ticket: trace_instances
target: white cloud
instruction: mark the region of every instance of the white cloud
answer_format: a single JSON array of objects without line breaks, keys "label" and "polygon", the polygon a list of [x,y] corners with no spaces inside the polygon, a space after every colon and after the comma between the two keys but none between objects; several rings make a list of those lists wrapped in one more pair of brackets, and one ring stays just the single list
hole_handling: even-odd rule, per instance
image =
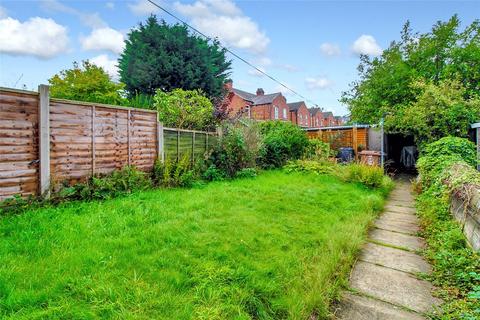
[{"label": "white cloud", "polygon": [[139,0],[134,4],[129,4],[128,6],[131,11],[136,15],[139,16],[143,16],[158,12],[159,11],[158,7],[155,6],[151,3],[146,0]]},{"label": "white cloud", "polygon": [[101,54],[101,55],[94,57],[88,60],[92,63],[96,65],[99,67],[103,68],[110,76],[115,81],[119,79],[118,69],[117,65],[118,61],[114,59],[110,59],[108,55],[104,54]]},{"label": "white cloud", "polygon": [[367,55],[376,56],[381,55],[382,51],[381,47],[378,45],[374,37],[370,35],[362,35],[353,43],[352,50],[357,54],[363,54]]},{"label": "white cloud", "polygon": [[309,90],[317,90],[317,89],[321,90],[329,88],[332,84],[332,83],[328,78],[322,77],[315,78],[313,77],[307,77],[305,80],[305,84]]},{"label": "white cloud", "polygon": [[230,0],[199,0],[191,4],[185,4],[178,2],[175,3],[175,8],[182,14],[190,18],[193,26],[209,36],[216,37],[227,45],[246,50],[255,54],[263,54],[267,50],[270,40],[264,32],[260,30],[258,25],[249,17],[244,15],[238,7]]},{"label": "white cloud", "polygon": [[118,31],[108,27],[105,28],[95,29],[87,37],[81,38],[81,42],[83,50],[107,50],[113,53],[118,54],[122,52],[125,46],[123,34]]},{"label": "white cloud", "polygon": [[112,2],[107,2],[105,5],[106,8],[109,9],[113,9],[115,8],[115,4]]},{"label": "white cloud", "polygon": [[52,58],[68,50],[68,40],[67,30],[64,26],[57,24],[54,20],[37,17],[34,17],[24,22],[8,17],[0,20],[0,52],[13,55],[30,55],[45,59]]},{"label": "white cloud", "polygon": [[101,18],[98,13],[86,13],[76,9],[68,6],[56,0],[42,0],[41,4],[42,8],[48,12],[59,12],[74,15],[78,17],[83,24],[89,27],[94,28],[100,28],[108,26]]},{"label": "white cloud", "polygon": [[328,56],[337,56],[341,54],[341,50],[339,46],[337,44],[331,43],[322,43],[320,46],[320,50],[323,55]]}]

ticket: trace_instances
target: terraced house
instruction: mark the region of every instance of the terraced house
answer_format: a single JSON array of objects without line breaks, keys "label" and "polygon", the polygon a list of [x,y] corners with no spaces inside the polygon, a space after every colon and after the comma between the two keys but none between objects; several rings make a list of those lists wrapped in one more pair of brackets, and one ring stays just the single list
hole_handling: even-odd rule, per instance
[{"label": "terraced house", "polygon": [[240,115],[247,118],[257,120],[278,120],[289,121],[289,109],[285,98],[281,92],[266,94],[262,88],[258,88],[255,94],[234,88],[233,87],[233,83],[230,81],[225,85],[228,92],[227,97],[227,101],[228,105],[227,110],[231,116]]},{"label": "terraced house", "polygon": [[295,124],[296,124],[301,127],[310,127],[311,123],[311,114],[304,101],[300,101],[298,102],[288,103],[289,110],[290,114],[290,120]]}]

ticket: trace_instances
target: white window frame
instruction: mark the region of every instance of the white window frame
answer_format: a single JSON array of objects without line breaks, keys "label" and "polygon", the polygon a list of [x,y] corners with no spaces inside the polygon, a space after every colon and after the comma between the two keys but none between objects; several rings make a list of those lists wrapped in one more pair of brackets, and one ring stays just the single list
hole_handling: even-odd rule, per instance
[{"label": "white window frame", "polygon": [[283,108],[282,110],[283,114],[283,118],[286,119],[287,119],[287,112],[286,108]]},{"label": "white window frame", "polygon": [[247,116],[250,120],[251,118],[251,108],[248,104],[246,107],[247,112]]},{"label": "white window frame", "polygon": [[278,119],[279,117],[279,108],[276,106],[274,106],[274,119]]}]

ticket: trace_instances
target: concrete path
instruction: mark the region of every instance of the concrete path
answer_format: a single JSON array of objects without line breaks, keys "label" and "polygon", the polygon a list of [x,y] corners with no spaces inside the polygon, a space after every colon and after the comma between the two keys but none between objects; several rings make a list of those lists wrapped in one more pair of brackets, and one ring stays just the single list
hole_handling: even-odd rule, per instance
[{"label": "concrete path", "polygon": [[427,319],[425,315],[435,310],[442,300],[432,296],[433,287],[429,282],[422,280],[417,276],[421,273],[429,273],[431,269],[429,264],[416,252],[423,249],[425,244],[423,239],[417,236],[419,229],[418,219],[415,215],[414,200],[410,190],[410,183],[405,180],[396,181],[396,187],[391,194],[381,217],[376,220],[375,225],[369,236],[369,241],[363,248],[359,258],[352,271],[349,284],[350,290],[342,293],[342,299],[335,313],[337,319],[352,320],[388,320],[392,319],[407,320]]}]

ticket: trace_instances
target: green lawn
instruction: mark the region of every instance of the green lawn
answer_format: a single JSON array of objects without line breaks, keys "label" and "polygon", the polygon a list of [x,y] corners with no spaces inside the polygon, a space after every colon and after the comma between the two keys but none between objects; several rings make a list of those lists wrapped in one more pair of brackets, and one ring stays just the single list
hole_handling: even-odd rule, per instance
[{"label": "green lawn", "polygon": [[78,203],[28,212],[22,215],[0,218],[0,319],[290,319],[305,319],[314,312],[321,319],[327,316],[330,302],[347,276],[356,252],[364,239],[367,227],[383,204],[382,195],[358,185],[344,183],[333,177],[308,174],[287,174],[279,171],[265,172],[257,178],[215,183],[191,189],[154,190],[104,202]]}]

